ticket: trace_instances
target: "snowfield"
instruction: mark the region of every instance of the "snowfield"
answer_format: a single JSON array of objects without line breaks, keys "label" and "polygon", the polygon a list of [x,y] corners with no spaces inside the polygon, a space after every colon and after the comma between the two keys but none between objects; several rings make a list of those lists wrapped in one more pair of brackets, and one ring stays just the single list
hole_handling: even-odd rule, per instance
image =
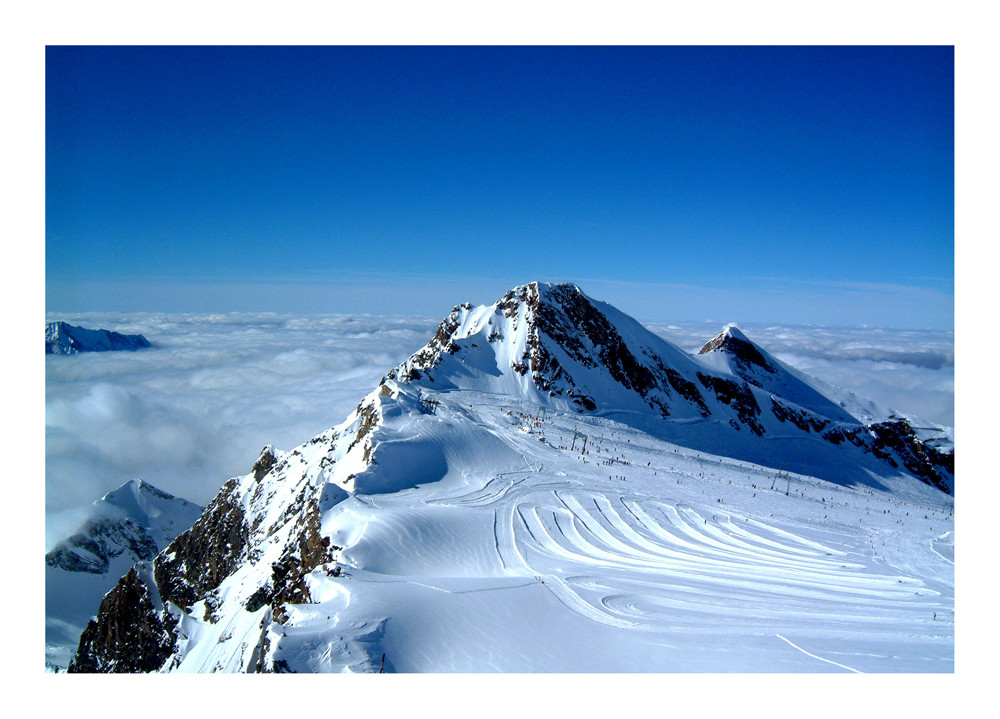
[{"label": "snowfield", "polygon": [[[460,392],[439,400],[436,429],[421,428],[418,451],[439,456],[433,476],[410,476],[402,490],[352,496],[324,515],[323,528],[343,550],[339,578],[315,571],[309,578],[314,604],[297,606],[285,626],[271,628],[275,660],[293,671],[512,672],[684,671],[689,672],[953,672],[954,604],[952,499],[932,488],[905,481],[887,491],[848,487],[687,450],[643,435],[612,421],[548,411],[541,419],[535,407]],[[185,658],[180,671],[230,670],[235,644],[254,648],[261,618],[242,612],[228,625],[218,625],[209,651]],[[485,454],[448,457],[444,448],[457,443],[451,418],[472,414],[474,428],[462,446],[483,446],[485,437],[503,438]],[[569,450],[575,429],[589,436],[585,453]],[[410,434],[404,420],[398,433]]]}]

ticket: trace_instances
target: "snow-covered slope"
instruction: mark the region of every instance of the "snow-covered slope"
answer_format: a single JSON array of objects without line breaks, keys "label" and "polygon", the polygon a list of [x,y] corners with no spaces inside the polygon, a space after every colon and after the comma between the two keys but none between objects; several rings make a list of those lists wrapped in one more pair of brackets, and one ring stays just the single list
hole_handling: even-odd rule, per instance
[{"label": "snow-covered slope", "polygon": [[[491,307],[457,306],[426,346],[389,373],[344,422],[286,453],[266,446],[249,474],[229,480],[192,528],[120,580],[82,636],[71,671],[951,671],[953,664],[952,457],[922,443],[903,420],[873,422],[762,352],[743,368],[726,340],[693,357],[573,286],[531,284],[512,290]],[[130,626],[148,641],[125,642],[121,630]]]},{"label": "snow-covered slope", "polygon": [[127,335],[102,329],[95,330],[71,325],[61,321],[46,323],[46,335],[45,354],[76,354],[81,352],[104,351],[133,350],[150,347],[151,343],[141,334]]},{"label": "snow-covered slope", "polygon": [[132,480],[92,503],[87,517],[76,532],[58,543],[46,555],[46,662],[65,669],[77,645],[80,633],[90,617],[96,614],[102,598],[134,563],[151,559],[180,533],[188,529],[204,510],[202,507],[168,494],[141,480]]}]

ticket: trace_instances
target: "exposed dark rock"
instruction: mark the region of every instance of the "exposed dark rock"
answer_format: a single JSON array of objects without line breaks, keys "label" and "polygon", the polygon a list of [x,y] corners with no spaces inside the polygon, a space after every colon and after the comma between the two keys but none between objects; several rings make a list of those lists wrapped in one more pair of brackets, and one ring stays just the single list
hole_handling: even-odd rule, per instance
[{"label": "exposed dark rock", "polygon": [[299,518],[293,531],[293,539],[287,543],[282,556],[272,564],[272,573],[269,584],[257,590],[248,601],[247,608],[254,612],[266,603],[273,606],[275,621],[283,621],[286,615],[284,607],[286,603],[299,604],[311,602],[311,597],[304,578],[317,567],[334,561],[333,553],[342,549],[332,544],[329,538],[321,535],[319,508],[314,500],[309,500]]},{"label": "exposed dark rock", "polygon": [[[65,543],[61,543],[45,555],[45,561],[47,566],[57,567],[72,572],[81,572],[95,574],[103,574],[107,572],[109,565],[107,558],[94,556],[90,553],[82,554],[69,548]],[[78,540],[73,543],[78,547],[82,548],[82,542]]]},{"label": "exposed dark rock", "polygon": [[269,604],[273,590],[272,586],[268,584],[257,589],[248,599],[245,605],[247,610],[252,613],[257,611],[262,607]]},{"label": "exposed dark rock", "polygon": [[[709,417],[711,413],[701,394],[694,383],[684,378],[680,373],[673,369],[663,368],[665,374],[671,387],[687,400],[697,405],[700,413],[704,417]],[[662,362],[659,366],[662,368]]]},{"label": "exposed dark rock", "polygon": [[70,571],[103,574],[108,571],[111,559],[125,552],[129,552],[136,562],[151,559],[158,553],[156,543],[144,528],[128,519],[114,520],[107,518],[89,522],[79,531],[54,547],[44,558],[48,566],[58,567]]},{"label": "exposed dark rock", "polygon": [[263,448],[257,460],[253,466],[252,470],[254,478],[258,482],[274,467],[278,460],[275,450],[270,444]]},{"label": "exposed dark rock", "polygon": [[[783,422],[787,421],[791,422],[800,429],[807,432],[811,430],[816,432],[820,432],[830,423],[829,420],[820,418],[806,411],[798,410],[788,406],[772,397],[771,409],[776,418]],[[838,439],[837,443],[842,440]]]},{"label": "exposed dark rock", "polygon": [[377,426],[378,420],[378,412],[373,402],[359,404],[356,409],[359,419],[359,428],[354,439],[347,449],[349,451],[360,442],[364,440],[373,429]]},{"label": "exposed dark rock", "polygon": [[727,329],[708,342],[699,350],[699,354],[704,354],[716,350],[724,350],[737,361],[749,365],[753,365],[771,373],[777,372],[751,342],[734,335]]},{"label": "exposed dark rock", "polygon": [[900,465],[923,482],[950,494],[947,477],[954,474],[954,453],[941,451],[917,438],[911,426],[904,420],[895,420],[854,428],[834,427],[821,436],[837,446],[846,440],[868,453],[880,458],[896,468]]},{"label": "exposed dark rock", "polygon": [[81,636],[79,648],[68,669],[69,673],[128,673],[149,672],[158,670],[174,650],[176,643],[175,623],[170,613],[158,614],[154,609],[148,589],[133,567],[105,597],[101,604],[96,618],[90,621]]},{"label": "exposed dark rock", "polygon": [[842,442],[847,441],[866,452],[870,452],[871,450],[865,436],[867,433],[863,427],[835,427],[826,432],[821,436],[826,440],[836,445],[840,445]]},{"label": "exposed dark rock", "polygon": [[733,407],[742,423],[750,428],[758,436],[764,435],[764,429],[758,420],[760,413],[760,408],[749,386],[745,384],[740,384],[728,379],[704,374],[699,372],[697,376],[700,382],[707,388],[713,389],[718,400],[722,403]]},{"label": "exposed dark rock", "polygon": [[595,410],[597,406],[592,397],[583,393],[571,391],[567,394],[572,400],[586,410],[591,411]]},{"label": "exposed dark rock", "polygon": [[[593,367],[599,364],[594,358],[595,350],[601,365],[607,368],[614,379],[627,389],[635,391],[644,396],[657,385],[654,374],[637,360],[606,316],[593,305],[575,285],[556,285],[548,289],[553,301],[539,302],[537,298],[537,287],[531,299],[535,306],[528,305],[534,310],[535,327],[557,342],[566,353],[585,367]],[[587,347],[580,337],[581,331],[591,347]]]},{"label": "exposed dark rock", "polygon": [[426,370],[432,368],[441,362],[444,352],[453,353],[457,351],[457,347],[453,342],[453,334],[459,328],[461,309],[471,309],[471,305],[467,303],[453,308],[451,313],[440,324],[435,334],[425,347],[415,354],[400,368],[392,370],[385,377],[389,379],[398,379],[404,381],[413,381],[421,378],[421,370]]},{"label": "exposed dark rock", "polygon": [[950,494],[948,485],[940,470],[953,466],[953,455],[942,453],[937,449],[922,442],[918,439],[909,423],[904,420],[897,420],[873,424],[868,426],[873,438],[873,453],[886,459],[896,466],[892,453],[909,472],[928,484]]},{"label": "exposed dark rock", "polygon": [[237,567],[247,541],[248,529],[244,521],[244,510],[233,494],[236,487],[236,479],[231,479],[225,484],[211,504],[189,530],[178,536],[154,562],[154,577],[163,601],[171,601],[179,607],[185,608],[203,598],[207,592],[213,590]]}]

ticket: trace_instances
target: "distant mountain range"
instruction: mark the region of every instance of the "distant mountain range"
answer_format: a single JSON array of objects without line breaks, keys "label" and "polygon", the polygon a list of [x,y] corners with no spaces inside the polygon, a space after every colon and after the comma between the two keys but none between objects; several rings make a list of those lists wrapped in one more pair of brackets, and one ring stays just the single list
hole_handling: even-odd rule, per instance
[{"label": "distant mountain range", "polygon": [[[457,305],[425,346],[387,374],[343,422],[287,452],[266,446],[248,474],[228,480],[191,528],[120,578],[82,634],[70,672],[216,671],[818,671],[950,671],[953,664],[953,540],[954,444],[949,430],[897,414],[789,368],[730,325],[693,355],[653,334],[631,318],[572,285],[532,283],[512,289],[491,306]],[[62,552],[71,566],[103,567],[99,553]]]},{"label": "distant mountain range", "polygon": [[75,354],[83,352],[134,350],[151,347],[151,343],[142,334],[128,335],[101,329],[95,330],[71,325],[61,321],[46,323],[46,335],[45,354]]}]

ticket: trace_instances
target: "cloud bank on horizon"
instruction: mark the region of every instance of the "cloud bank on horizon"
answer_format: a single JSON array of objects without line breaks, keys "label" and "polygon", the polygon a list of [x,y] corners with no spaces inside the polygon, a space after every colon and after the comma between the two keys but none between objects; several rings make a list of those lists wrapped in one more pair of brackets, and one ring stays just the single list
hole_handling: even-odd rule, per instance
[{"label": "cloud bank on horizon", "polygon": [[[83,510],[94,500],[130,479],[143,478],[161,489],[206,505],[227,478],[247,473],[265,443],[287,450],[343,420],[382,375],[424,345],[432,334],[440,318],[356,315],[200,314],[137,314],[81,313],[46,316],[88,327],[143,334],[155,344],[151,350],[46,357],[46,547],[75,528]],[[954,417],[954,348],[952,332],[740,324],[750,337],[792,366],[898,410],[950,426]],[[650,329],[687,350],[696,352],[724,323],[647,323]]]}]

